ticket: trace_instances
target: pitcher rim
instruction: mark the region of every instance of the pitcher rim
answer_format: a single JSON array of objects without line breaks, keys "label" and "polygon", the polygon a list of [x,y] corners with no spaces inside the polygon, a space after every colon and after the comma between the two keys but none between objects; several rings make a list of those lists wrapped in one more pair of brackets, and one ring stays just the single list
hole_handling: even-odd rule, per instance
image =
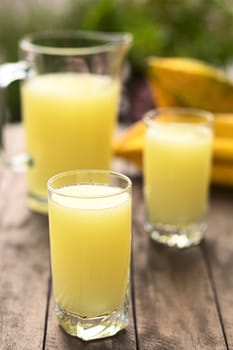
[{"label": "pitcher rim", "polygon": [[[26,35],[20,40],[19,45],[20,49],[26,51],[33,52],[39,54],[58,55],[88,55],[95,54],[103,52],[110,52],[118,48],[127,48],[131,45],[133,38],[132,34],[128,32],[108,32],[100,31],[78,30],[48,30],[44,31],[40,31],[36,32]],[[47,39],[45,38],[57,39],[74,38],[72,39],[79,38],[88,40],[89,39],[96,40],[97,44],[92,46],[86,47],[68,47],[64,47],[44,45],[39,45],[35,43],[35,39]],[[98,44],[102,39],[102,43]]]}]

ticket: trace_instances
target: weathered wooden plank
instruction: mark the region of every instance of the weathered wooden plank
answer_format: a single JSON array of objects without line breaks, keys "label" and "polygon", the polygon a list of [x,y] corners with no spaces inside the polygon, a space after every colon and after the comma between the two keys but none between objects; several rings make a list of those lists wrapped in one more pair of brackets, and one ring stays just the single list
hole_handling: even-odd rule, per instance
[{"label": "weathered wooden plank", "polygon": [[[15,173],[9,170],[0,169],[0,174],[0,350],[23,350],[42,349],[43,344],[45,320],[45,315],[47,304],[47,295],[49,272],[48,226],[48,221],[46,217],[34,214],[27,210],[25,196],[26,192],[25,179],[23,174]],[[20,149],[21,145],[21,140],[19,139],[18,128],[13,127],[9,129],[9,139],[10,153]]]},{"label": "weathered wooden plank", "polygon": [[0,348],[6,350],[23,350],[42,349],[44,330],[45,316],[47,297],[49,262],[48,247],[48,225],[47,218],[34,214],[30,213],[25,204],[25,190],[24,181],[21,175],[7,172],[2,180],[2,184],[0,200],[0,309]]},{"label": "weathered wooden plank", "polygon": [[[174,349],[184,350],[201,349],[233,349],[233,319],[232,315],[233,289],[232,271],[233,267],[233,191],[220,189],[213,191],[209,221],[209,227],[204,244],[200,247],[182,251],[168,249],[158,246],[148,239],[143,227],[144,207],[140,181],[136,181],[134,196],[134,231],[133,254],[133,303],[136,307],[136,325],[132,313],[128,329],[109,339],[85,343],[64,333],[57,324],[52,295],[49,307],[46,338],[44,338],[44,330],[46,314],[49,273],[49,251],[47,218],[29,212],[26,207],[25,198],[25,181],[24,176],[7,171],[0,174],[0,350],[31,350],[37,349],[56,350],[73,349],[116,350],[125,349],[129,350]],[[10,147],[18,149],[17,141],[18,137],[13,129],[10,139],[15,141]],[[139,340],[137,345],[135,336]]]},{"label": "weathered wooden plank", "polygon": [[216,298],[221,316],[227,344],[229,349],[233,349],[233,315],[232,311],[233,299],[233,189],[216,188],[212,190],[212,193],[209,218],[209,229],[206,236],[206,242],[203,251],[209,267],[209,273],[212,280],[213,288],[215,290]]},{"label": "weathered wooden plank", "polygon": [[179,251],[167,248],[157,245],[148,238],[143,227],[144,208],[141,188],[137,185],[134,198],[135,208],[134,214],[136,218],[135,222],[134,259],[134,285],[136,309],[136,320],[140,350],[161,349],[177,350],[198,349],[202,350],[207,349],[221,350],[226,348],[213,293],[206,267],[201,251],[200,247]]}]

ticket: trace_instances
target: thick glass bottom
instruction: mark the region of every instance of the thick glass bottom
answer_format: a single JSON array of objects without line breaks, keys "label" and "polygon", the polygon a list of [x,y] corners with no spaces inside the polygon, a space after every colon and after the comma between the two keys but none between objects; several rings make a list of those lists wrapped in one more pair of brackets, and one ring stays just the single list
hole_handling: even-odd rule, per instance
[{"label": "thick glass bottom", "polygon": [[207,227],[207,223],[203,221],[200,222],[180,227],[172,225],[158,224],[155,225],[148,222],[146,223],[145,228],[149,234],[152,240],[157,242],[171,247],[184,248],[194,246],[199,244],[202,240],[204,236],[204,232],[206,231]]},{"label": "thick glass bottom", "polygon": [[128,309],[129,307],[127,298],[122,308],[112,313],[92,318],[84,318],[61,309],[57,304],[56,307],[56,312],[58,317],[59,323],[64,330],[69,334],[77,337],[85,341],[103,338],[115,335],[117,333],[121,330],[127,327],[128,323]]}]

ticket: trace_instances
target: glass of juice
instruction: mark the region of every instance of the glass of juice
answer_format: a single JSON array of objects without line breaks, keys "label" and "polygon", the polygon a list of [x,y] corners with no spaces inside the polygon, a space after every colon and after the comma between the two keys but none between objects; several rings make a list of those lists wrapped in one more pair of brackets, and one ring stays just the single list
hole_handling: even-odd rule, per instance
[{"label": "glass of juice", "polygon": [[59,174],[51,178],[48,182],[49,202],[48,200],[52,275],[54,293],[56,304],[56,311],[60,325],[64,328],[67,333],[85,340],[97,339],[113,335],[128,325],[128,301],[130,266],[131,238],[131,182],[129,178],[121,174],[105,170],[77,170]]},{"label": "glass of juice", "polygon": [[152,239],[160,243],[170,246],[181,248],[199,244],[207,227],[208,192],[210,179],[213,133],[212,129],[213,115],[206,111],[184,108],[161,108],[153,111],[150,111],[145,115],[144,120],[146,126],[144,156],[143,162],[144,176],[144,193],[146,208],[146,229]]},{"label": "glass of juice", "polygon": [[24,37],[19,44],[21,62],[13,64],[5,64],[0,67],[0,87],[7,87],[13,80],[22,79],[21,90],[22,110],[24,129],[26,157],[22,158],[27,162],[28,205],[32,210],[47,213],[47,190],[46,185],[49,178],[58,173],[74,169],[111,169],[112,147],[112,138],[117,118],[121,86],[121,69],[126,54],[131,46],[132,36],[128,33],[111,33],[80,31],[49,31],[35,33]]}]

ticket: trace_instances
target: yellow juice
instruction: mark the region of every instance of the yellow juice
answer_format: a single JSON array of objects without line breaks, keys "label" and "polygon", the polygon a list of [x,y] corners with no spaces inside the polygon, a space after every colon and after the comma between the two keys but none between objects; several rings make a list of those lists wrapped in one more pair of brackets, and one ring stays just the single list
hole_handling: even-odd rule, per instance
[{"label": "yellow juice", "polygon": [[69,73],[60,73],[56,74],[48,74],[36,77],[23,84],[22,89],[22,97],[23,115],[25,127],[26,150],[32,161],[28,171],[28,189],[33,195],[46,198],[47,194],[46,185],[48,179],[57,173],[69,170],[89,168],[96,169],[109,169],[111,165],[111,149],[113,133],[116,119],[119,96],[119,81],[113,81],[108,77],[97,75]]},{"label": "yellow juice", "polygon": [[201,221],[206,211],[208,195],[208,187],[210,174],[212,141],[212,131],[203,125],[156,124],[152,127],[148,128],[146,134],[144,160],[144,167],[145,195],[148,214],[150,221],[155,224],[167,224],[181,226]]},{"label": "yellow juice", "polygon": [[107,197],[95,198],[62,197],[58,194],[53,193],[49,201],[50,241],[54,291],[56,302],[62,309],[83,317],[93,317],[110,313],[120,308],[123,304],[128,283],[131,239],[131,201],[129,193],[121,193],[117,195],[109,196],[117,193],[121,189],[102,185],[75,185],[60,188],[59,193],[75,196],[83,196],[94,195]]}]

